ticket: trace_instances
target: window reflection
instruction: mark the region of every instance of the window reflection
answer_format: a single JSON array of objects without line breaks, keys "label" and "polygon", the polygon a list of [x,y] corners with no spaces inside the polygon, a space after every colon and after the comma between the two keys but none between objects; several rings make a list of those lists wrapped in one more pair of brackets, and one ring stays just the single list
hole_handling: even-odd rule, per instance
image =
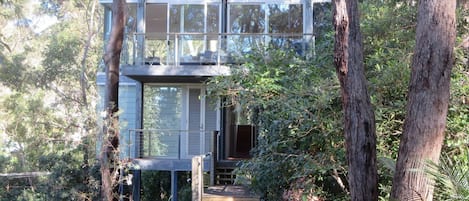
[{"label": "window reflection", "polygon": [[269,33],[303,33],[303,16],[302,11],[303,9],[301,4],[293,4],[289,5],[283,4],[271,4],[267,7],[269,7]]},{"label": "window reflection", "polygon": [[230,27],[230,33],[263,33],[265,25],[265,6],[261,5],[238,5],[230,5],[229,17],[230,21],[229,23]]},{"label": "window reflection", "polygon": [[136,32],[137,6],[136,4],[127,4],[127,13],[125,25],[124,39],[122,48],[121,57],[121,63],[126,64],[130,64],[134,63],[133,58],[134,60],[133,54],[134,48],[133,37]]},{"label": "window reflection", "polygon": [[171,5],[170,10],[170,28],[171,32],[194,33],[202,33],[204,30],[204,5],[184,4],[186,5]]},{"label": "window reflection", "polygon": [[258,48],[274,45],[275,48],[289,48],[302,49],[296,52],[303,55],[303,51],[310,46],[304,42],[311,39],[300,34],[313,32],[313,24],[312,5],[304,3],[293,3],[289,1],[278,1],[254,2],[229,0],[226,5],[220,2],[192,1],[182,1],[163,3],[150,3],[146,5],[145,20],[145,43],[144,47],[145,55],[145,63],[153,65],[192,64],[213,64],[219,62],[230,62]]},{"label": "window reflection", "polygon": [[219,28],[219,18],[220,18],[219,14],[219,10],[220,6],[216,4],[210,4],[212,5],[207,5],[207,33],[217,33],[220,31]]}]

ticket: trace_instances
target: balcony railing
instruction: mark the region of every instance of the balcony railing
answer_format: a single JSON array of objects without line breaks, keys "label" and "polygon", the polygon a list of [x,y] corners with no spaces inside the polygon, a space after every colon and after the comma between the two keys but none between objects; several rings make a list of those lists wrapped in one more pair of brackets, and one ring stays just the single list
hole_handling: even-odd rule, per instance
[{"label": "balcony railing", "polygon": [[216,147],[215,143],[217,139],[216,135],[217,131],[193,130],[175,130],[153,129],[130,129],[124,143],[125,151],[128,158],[156,158],[175,159],[190,158],[191,156],[205,154],[209,152],[213,152]]},{"label": "balcony railing", "polygon": [[188,33],[136,33],[125,37],[121,59],[121,64],[141,66],[139,65],[166,65],[170,66],[193,65],[221,65],[237,63],[242,63],[245,55],[258,50],[263,50],[268,47],[277,49],[292,50],[304,58],[310,58],[314,53],[314,36],[311,34],[236,34]]}]

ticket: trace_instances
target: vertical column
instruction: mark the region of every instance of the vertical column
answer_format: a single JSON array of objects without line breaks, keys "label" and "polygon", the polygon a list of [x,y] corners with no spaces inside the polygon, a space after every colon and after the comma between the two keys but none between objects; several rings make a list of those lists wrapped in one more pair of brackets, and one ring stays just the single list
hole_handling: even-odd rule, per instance
[{"label": "vertical column", "polygon": [[177,183],[178,179],[177,171],[171,171],[171,189],[172,201],[178,201],[178,187]]},{"label": "vertical column", "polygon": [[211,133],[212,137],[211,145],[210,153],[211,151],[210,160],[210,186],[213,186],[215,183],[215,166],[218,155],[218,135],[219,131],[214,131]]},{"label": "vertical column", "polygon": [[136,34],[133,42],[137,44],[134,45],[134,60],[136,65],[140,65],[143,64],[145,55],[144,56],[145,44],[144,45],[145,37],[145,20],[146,4],[145,0],[139,0],[137,8],[137,34]]},{"label": "vertical column", "polygon": [[143,131],[142,131],[138,129],[142,129],[143,125],[142,121],[143,115],[142,107],[143,107],[142,101],[143,97],[143,86],[141,82],[137,82],[136,85],[136,101],[136,105],[135,110],[136,108],[135,117],[135,129],[136,129],[133,136],[129,136],[132,138],[130,138],[133,143],[133,152],[131,152],[131,157],[133,158],[137,158],[141,157],[141,152],[143,144],[143,138],[142,140],[143,135]]},{"label": "vertical column", "polygon": [[132,193],[133,201],[140,201],[140,197],[141,179],[141,170],[133,170],[132,185]]},{"label": "vertical column", "polygon": [[303,50],[305,53],[307,58],[309,58],[315,55],[314,48],[315,48],[315,44],[314,39],[315,41],[314,34],[313,22],[314,16],[313,9],[313,5],[316,0],[305,0],[303,6],[303,22],[304,34],[308,34],[303,37],[305,41],[310,47],[308,48],[312,48],[312,54],[309,49],[305,49],[309,47],[305,47]]}]

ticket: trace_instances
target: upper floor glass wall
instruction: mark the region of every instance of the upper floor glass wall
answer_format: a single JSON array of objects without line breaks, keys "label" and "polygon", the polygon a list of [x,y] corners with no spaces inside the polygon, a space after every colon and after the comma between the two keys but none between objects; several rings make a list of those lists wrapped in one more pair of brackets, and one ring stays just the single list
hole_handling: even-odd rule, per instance
[{"label": "upper floor glass wall", "polygon": [[[217,63],[221,60],[226,61],[232,59],[234,55],[242,55],[258,47],[272,44],[282,47],[302,46],[301,55],[307,48],[312,49],[314,45],[313,29],[314,25],[314,0],[169,0],[141,0],[136,3],[128,3],[126,30],[126,54],[130,55],[125,63],[132,64],[143,62],[151,64],[200,63]],[[107,7],[105,33],[110,33],[111,15]]]},{"label": "upper floor glass wall", "polygon": [[[249,1],[245,0],[165,0],[149,0],[144,3],[127,3],[127,28],[128,32],[146,33],[256,33],[313,33],[313,2],[309,0],[266,0],[262,1],[256,0]],[[110,4],[105,4],[105,33],[109,34],[112,16],[110,10]],[[138,15],[143,16],[138,19]]]}]

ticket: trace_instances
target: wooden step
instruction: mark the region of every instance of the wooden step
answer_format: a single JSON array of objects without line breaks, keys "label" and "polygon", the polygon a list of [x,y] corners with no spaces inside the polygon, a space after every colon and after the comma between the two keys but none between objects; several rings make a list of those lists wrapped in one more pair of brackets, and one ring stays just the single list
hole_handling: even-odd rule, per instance
[{"label": "wooden step", "polygon": [[259,198],[242,198],[238,197],[222,196],[204,196],[203,199],[203,201],[258,201],[261,199]]},{"label": "wooden step", "polygon": [[260,200],[260,196],[256,195],[249,191],[246,187],[242,186],[224,185],[226,186],[212,186],[206,189],[203,195],[203,201],[258,201]]}]

